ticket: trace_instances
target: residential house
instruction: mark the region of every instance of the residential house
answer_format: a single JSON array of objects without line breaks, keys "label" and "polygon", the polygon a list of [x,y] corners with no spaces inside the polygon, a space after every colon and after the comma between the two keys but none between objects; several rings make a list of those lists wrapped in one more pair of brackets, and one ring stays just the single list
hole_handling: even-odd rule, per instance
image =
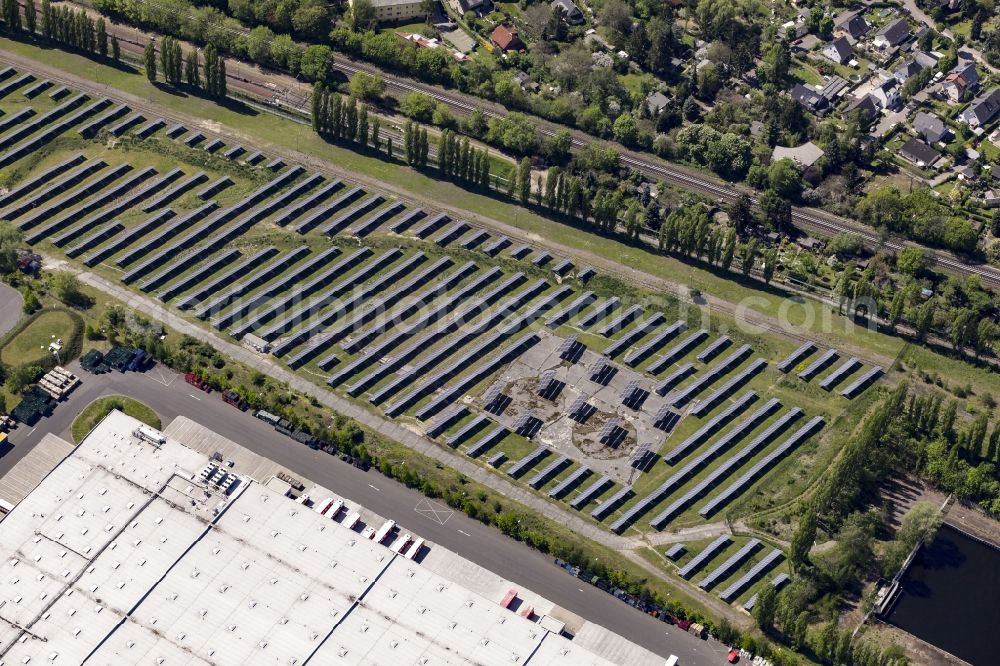
[{"label": "residential house", "polygon": [[951,137],[951,132],[947,125],[938,117],[932,114],[921,111],[916,114],[912,125],[914,132],[922,136],[930,144],[948,141]]},{"label": "residential house", "polygon": [[651,117],[655,117],[665,109],[669,104],[669,100],[661,91],[657,91],[650,94],[645,101],[648,112]]},{"label": "residential house", "polygon": [[561,11],[563,18],[566,22],[572,25],[582,24],[584,20],[583,14],[577,5],[571,0],[552,0],[549,7],[557,8]]},{"label": "residential house", "polygon": [[419,48],[426,48],[430,49],[439,48],[443,48],[449,52],[456,61],[463,62],[469,59],[466,55],[445,45],[439,40],[435,38],[429,38],[416,33],[400,32],[398,31],[394,33],[398,39],[407,44],[411,44],[415,45]]},{"label": "residential house", "polygon": [[894,109],[900,104],[900,89],[898,83],[895,79],[891,77],[884,81],[873,89],[870,94],[876,101],[880,108],[887,109]]},{"label": "residential house", "polygon": [[[393,23],[409,22],[417,18],[421,18],[426,15],[422,8],[422,0],[371,0],[370,4],[374,12],[376,20],[380,23],[386,22]],[[353,0],[349,0],[349,5],[353,5]]]},{"label": "residential house", "polygon": [[879,108],[878,103],[870,93],[863,97],[855,100],[846,108],[843,114],[845,118],[855,112],[860,113],[868,124],[877,117],[879,112]]},{"label": "residential house", "polygon": [[898,18],[888,23],[876,33],[874,40],[874,45],[878,48],[884,50],[900,45],[909,37],[910,31],[909,23],[903,18]]},{"label": "residential house", "polygon": [[790,159],[802,167],[809,167],[816,163],[825,153],[825,152],[811,141],[796,147],[791,147],[775,146],[772,152],[772,161],[777,161],[783,159]]},{"label": "residential house", "polygon": [[840,37],[826,44],[822,50],[822,55],[833,62],[839,64],[843,64],[850,60],[853,54],[853,49],[848,41],[845,37]]},{"label": "residential house", "polygon": [[970,127],[975,128],[984,126],[994,119],[1000,111],[1000,88],[994,88],[993,90],[980,96],[974,100],[966,110],[962,112],[961,119],[969,124]]},{"label": "residential house", "polygon": [[527,92],[534,93],[539,91],[540,87],[539,83],[535,81],[526,73],[522,71],[516,71],[513,75],[514,80],[518,82],[518,84],[522,91]]},{"label": "residential house", "polygon": [[827,106],[828,101],[817,91],[803,84],[796,84],[789,92],[792,97],[808,110],[814,113],[821,113]]},{"label": "residential house", "polygon": [[924,67],[914,58],[910,58],[896,68],[892,76],[901,84],[905,83],[907,80],[923,71]]},{"label": "residential house", "polygon": [[871,29],[871,27],[860,12],[855,12],[842,19],[840,22],[835,25],[834,36],[843,37],[853,44],[863,38]]},{"label": "residential house", "polygon": [[525,45],[520,38],[516,29],[505,25],[498,25],[491,34],[490,40],[493,45],[501,51],[520,51],[525,49]]},{"label": "residential house", "polygon": [[913,59],[924,68],[933,68],[937,67],[940,57],[933,52],[918,50],[914,50],[912,54]]},{"label": "residential house", "polygon": [[975,90],[979,83],[979,75],[974,62],[969,62],[954,68],[945,78],[942,84],[942,88],[949,100],[953,103],[957,103],[963,101],[967,94]]},{"label": "residential house", "polygon": [[822,114],[828,107],[833,105],[835,101],[848,86],[848,82],[840,76],[833,75],[826,78],[825,86],[815,88],[804,85],[798,84],[790,90],[790,95],[811,112]]},{"label": "residential house", "polygon": [[922,168],[932,168],[941,158],[941,154],[931,146],[916,138],[910,138],[900,149],[900,155],[909,161]]}]

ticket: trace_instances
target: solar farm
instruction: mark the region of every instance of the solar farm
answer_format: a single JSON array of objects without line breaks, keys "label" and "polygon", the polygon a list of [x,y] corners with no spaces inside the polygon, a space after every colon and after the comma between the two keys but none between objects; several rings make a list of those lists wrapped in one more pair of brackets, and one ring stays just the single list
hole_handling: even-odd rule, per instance
[{"label": "solar farm", "polygon": [[[7,68],[0,75],[0,167],[17,174],[16,183],[0,197],[0,217],[20,226],[28,242],[51,254],[62,253],[93,271],[161,302],[201,325],[238,340],[250,334],[267,342],[272,357],[311,380],[344,394],[618,534],[668,530],[719,520],[747,497],[766,489],[771,471],[815,444],[830,423],[880,377],[883,369],[815,343],[714,331],[683,319],[676,304],[631,301],[614,293],[615,282],[590,268],[435,210],[427,210],[330,174],[318,173],[214,136],[204,127],[189,127],[146,116],[108,98],[94,99],[56,85],[50,93],[35,93],[37,77]],[[752,548],[715,575],[708,586],[735,601],[781,559],[764,546]],[[768,556],[771,560],[741,585],[729,574]]]}]

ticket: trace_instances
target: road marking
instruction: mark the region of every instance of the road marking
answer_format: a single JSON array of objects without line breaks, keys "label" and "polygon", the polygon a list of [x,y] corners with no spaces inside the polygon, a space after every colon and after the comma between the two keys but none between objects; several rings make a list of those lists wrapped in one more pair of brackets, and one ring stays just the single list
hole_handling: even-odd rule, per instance
[{"label": "road marking", "polygon": [[189,394],[189,398],[190,397],[196,400],[201,401],[201,398],[199,398],[193,395],[194,394]]},{"label": "road marking", "polygon": [[33,427],[27,434],[26,437],[30,437],[31,434],[35,432],[36,429],[37,431],[37,427]]},{"label": "road marking", "polygon": [[460,529],[459,528],[458,532],[466,536],[472,537],[470,536],[472,535],[468,533]]},{"label": "road marking", "polygon": [[583,592],[585,591],[581,588],[578,588],[578,591]]},{"label": "road marking", "polygon": [[371,484],[368,484],[369,487],[378,492],[380,492],[380,490],[376,487]]},{"label": "road marking", "polygon": [[443,526],[447,523],[454,514],[453,510],[437,502],[425,498],[420,500],[414,508],[415,512],[424,516]]}]

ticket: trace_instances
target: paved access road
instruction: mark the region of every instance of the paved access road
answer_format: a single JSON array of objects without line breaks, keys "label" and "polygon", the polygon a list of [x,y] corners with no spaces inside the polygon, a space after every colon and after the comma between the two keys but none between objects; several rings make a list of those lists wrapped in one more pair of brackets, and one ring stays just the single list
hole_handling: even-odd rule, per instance
[{"label": "paved access road", "polygon": [[283,436],[261,421],[224,403],[217,393],[206,394],[186,384],[179,375],[158,366],[144,373],[92,375],[83,373],[75,362],[69,368],[82,377],[82,385],[31,431],[23,426],[11,434],[12,448],[0,453],[0,475],[4,474],[49,432],[71,440],[69,429],[75,416],[92,401],[105,395],[126,395],[153,407],[165,425],[181,414],[308,479],[382,516],[393,518],[405,530],[442,546],[546,598],[569,611],[605,627],[666,658],[671,654],[679,655],[682,666],[711,666],[725,663],[726,647],[714,640],[704,641],[648,616],[605,593],[570,576],[552,563],[551,559],[456,511],[446,520],[436,520],[414,510],[426,499],[419,493],[373,471],[364,472],[328,454],[311,450]]},{"label": "paved access road", "polygon": [[13,328],[21,318],[23,312],[22,308],[23,300],[19,291],[3,283],[0,283],[0,336],[3,336]]}]

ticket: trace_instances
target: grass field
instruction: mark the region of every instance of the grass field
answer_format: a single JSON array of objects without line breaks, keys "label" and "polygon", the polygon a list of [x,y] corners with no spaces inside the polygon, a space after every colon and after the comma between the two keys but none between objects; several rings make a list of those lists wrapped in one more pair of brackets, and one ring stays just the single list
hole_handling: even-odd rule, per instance
[{"label": "grass field", "polygon": [[50,343],[57,339],[67,340],[72,334],[74,329],[74,323],[72,318],[68,313],[60,311],[50,311],[41,313],[8,343],[0,352],[0,361],[6,364],[16,366],[28,364],[47,358],[51,353],[46,349]]},{"label": "grass field", "polygon": [[115,395],[100,398],[86,407],[73,422],[71,432],[75,444],[81,442],[90,431],[113,410],[118,410],[152,427],[158,429],[162,428],[160,419],[152,409],[144,404],[126,396]]}]

